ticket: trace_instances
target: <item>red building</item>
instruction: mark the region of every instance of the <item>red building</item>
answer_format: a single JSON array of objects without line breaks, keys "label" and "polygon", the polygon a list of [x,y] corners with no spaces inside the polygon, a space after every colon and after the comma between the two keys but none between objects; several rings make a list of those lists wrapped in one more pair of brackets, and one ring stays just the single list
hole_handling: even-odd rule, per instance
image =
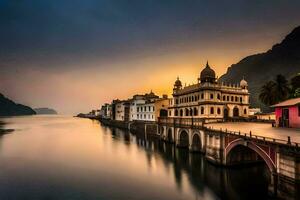
[{"label": "red building", "polygon": [[270,107],[275,107],[276,122],[276,126],[281,127],[300,128],[300,98],[296,98],[294,99],[290,99],[277,104]]}]

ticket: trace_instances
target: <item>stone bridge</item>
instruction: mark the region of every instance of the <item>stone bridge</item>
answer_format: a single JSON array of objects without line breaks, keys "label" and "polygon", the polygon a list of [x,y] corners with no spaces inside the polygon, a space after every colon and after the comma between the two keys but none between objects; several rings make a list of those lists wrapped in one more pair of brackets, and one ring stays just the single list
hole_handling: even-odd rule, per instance
[{"label": "stone bridge", "polygon": [[158,132],[161,139],[167,142],[172,143],[178,147],[183,148],[187,148],[192,152],[202,152],[207,160],[219,165],[228,166],[245,164],[249,164],[255,162],[265,162],[271,174],[271,187],[275,194],[276,193],[282,191],[288,191],[296,193],[300,189],[299,185],[300,181],[300,144],[291,141],[287,135],[287,140],[278,139],[254,135],[251,132],[247,133],[235,132],[222,129],[216,130],[204,125],[203,121],[200,119],[186,118],[159,118],[158,125]]}]

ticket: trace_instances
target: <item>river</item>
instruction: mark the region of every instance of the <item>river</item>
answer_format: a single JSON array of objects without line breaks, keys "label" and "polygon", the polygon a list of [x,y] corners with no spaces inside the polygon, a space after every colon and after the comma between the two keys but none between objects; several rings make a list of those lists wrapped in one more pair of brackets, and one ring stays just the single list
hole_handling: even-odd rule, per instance
[{"label": "river", "polygon": [[86,119],[75,118],[68,116],[29,116],[23,117],[0,118],[0,122],[4,122],[2,129],[13,129],[14,131],[0,137],[0,199],[26,199],[30,200],[41,199],[51,200],[68,199],[72,200],[81,199],[133,200],[137,199],[150,200],[170,199],[174,200],[226,199],[268,199],[269,172],[264,163],[244,168],[223,168],[215,166],[205,160],[202,154],[190,154],[186,150],[175,148],[153,138],[146,139],[142,136],[134,135],[123,130],[101,126],[99,122]]}]

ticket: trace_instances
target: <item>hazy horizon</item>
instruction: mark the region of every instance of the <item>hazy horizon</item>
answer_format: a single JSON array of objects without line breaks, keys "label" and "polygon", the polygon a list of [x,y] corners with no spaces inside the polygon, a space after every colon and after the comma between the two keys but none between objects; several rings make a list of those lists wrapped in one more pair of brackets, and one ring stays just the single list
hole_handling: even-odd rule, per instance
[{"label": "hazy horizon", "polygon": [[174,81],[178,75],[183,83],[190,84],[195,82],[207,60],[214,69],[219,77],[224,74],[230,65],[236,63],[246,56],[263,52],[271,48],[274,44],[278,43],[300,23],[299,1],[257,1],[237,0],[229,2],[215,2],[195,0],[181,1],[154,1],[150,0],[140,1],[135,0],[129,1],[105,0],[70,1],[64,0],[59,2],[30,0],[26,1],[15,1],[2,0],[0,4],[0,22],[2,29],[0,33],[1,48],[0,59],[0,92],[15,101],[35,108],[42,107],[54,108],[61,114],[73,114],[98,108],[102,104],[115,98],[126,99],[137,93],[145,93],[152,90],[159,95],[166,94],[170,95]]}]

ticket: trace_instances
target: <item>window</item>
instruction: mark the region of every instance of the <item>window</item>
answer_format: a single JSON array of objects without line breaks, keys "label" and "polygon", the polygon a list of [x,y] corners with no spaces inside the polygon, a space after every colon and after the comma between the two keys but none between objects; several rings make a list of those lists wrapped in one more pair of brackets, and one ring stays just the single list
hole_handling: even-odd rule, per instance
[{"label": "window", "polygon": [[175,116],[178,116],[178,110],[176,108],[175,112]]},{"label": "window", "polygon": [[143,112],[143,107],[141,107],[141,112]]},{"label": "window", "polygon": [[171,116],[171,111],[169,111],[169,116]]},{"label": "window", "polygon": [[246,116],[247,112],[247,109],[244,109],[244,113]]},{"label": "window", "polygon": [[204,99],[204,94],[202,93],[201,95],[201,99]]},{"label": "window", "polygon": [[220,100],[221,99],[220,94],[217,94],[217,99]]},{"label": "window", "polygon": [[240,98],[240,102],[242,103],[243,102],[243,98],[241,96]]},{"label": "window", "polygon": [[231,101],[234,101],[234,97],[232,95],[231,97]]},{"label": "window", "polygon": [[229,101],[229,96],[227,96],[227,101]]},{"label": "window", "polygon": [[146,114],[144,114],[144,119],[146,119]]},{"label": "window", "polygon": [[194,96],[190,97],[192,98],[192,103],[194,100]]},{"label": "window", "polygon": [[210,99],[213,99],[214,97],[214,95],[212,94],[210,94]]},{"label": "window", "polygon": [[214,107],[211,107],[210,112],[210,114],[214,114]]},{"label": "window", "polygon": [[137,107],[137,112],[139,112],[139,107]]},{"label": "window", "polygon": [[151,109],[149,105],[148,107],[148,111],[151,111]]},{"label": "window", "polygon": [[197,116],[198,114],[198,109],[196,108],[194,108],[194,115]]},{"label": "window", "polygon": [[176,104],[178,104],[178,99],[174,100],[176,101]]},{"label": "window", "polygon": [[180,116],[183,116],[183,110],[181,108],[180,112]]},{"label": "window", "polygon": [[217,110],[217,114],[221,114],[221,109],[219,107]]},{"label": "window", "polygon": [[236,95],[235,99],[236,103],[238,101],[238,97]]},{"label": "window", "polygon": [[201,107],[201,114],[204,114],[204,107]]},{"label": "window", "polygon": [[187,109],[185,109],[185,116],[189,116],[189,110]]},{"label": "window", "polygon": [[152,109],[153,107],[153,111],[155,111],[155,107],[153,105]]},{"label": "window", "polygon": [[224,97],[223,95],[223,101],[227,100],[226,99],[225,95]]},{"label": "window", "polygon": [[137,114],[137,119],[139,119],[139,114]]}]

